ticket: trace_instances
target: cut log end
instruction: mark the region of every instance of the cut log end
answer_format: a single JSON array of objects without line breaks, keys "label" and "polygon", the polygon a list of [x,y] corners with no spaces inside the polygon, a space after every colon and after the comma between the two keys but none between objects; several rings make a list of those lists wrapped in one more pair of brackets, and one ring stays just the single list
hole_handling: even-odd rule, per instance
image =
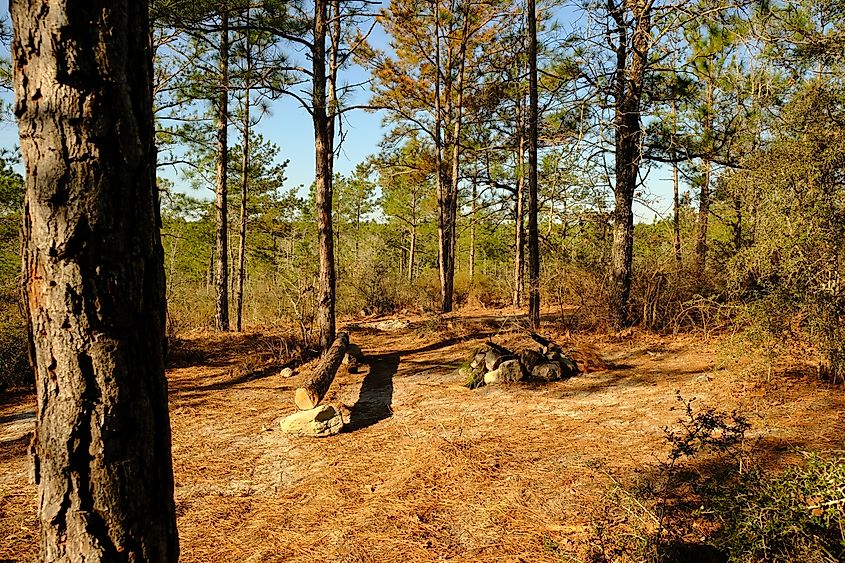
[{"label": "cut log end", "polygon": [[294,403],[301,410],[309,410],[317,407],[321,399],[308,389],[304,388],[298,388],[295,392]]},{"label": "cut log end", "polygon": [[295,391],[294,401],[297,407],[302,410],[308,410],[317,407],[328,390],[345,355],[349,344],[348,334],[340,333],[332,345],[323,356],[311,375],[305,383]]}]

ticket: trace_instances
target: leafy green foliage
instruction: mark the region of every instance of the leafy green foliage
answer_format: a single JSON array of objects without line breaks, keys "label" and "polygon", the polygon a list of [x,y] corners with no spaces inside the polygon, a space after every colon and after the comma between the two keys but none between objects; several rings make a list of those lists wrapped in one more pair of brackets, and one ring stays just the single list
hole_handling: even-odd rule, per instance
[{"label": "leafy green foliage", "polygon": [[735,481],[717,491],[711,505],[722,527],[714,537],[714,543],[730,554],[731,561],[744,562],[781,562],[834,563],[845,560],[845,456],[825,457],[806,452],[802,464],[792,465],[780,474],[772,475],[758,468],[742,475]]},{"label": "leafy green foliage", "polygon": [[840,124],[845,117],[845,88],[833,83],[815,82],[808,85],[784,113],[784,127],[780,136],[764,151],[750,159],[747,169],[733,174],[729,180],[757,208],[754,244],[746,246],[731,262],[730,283],[735,296],[749,303],[755,328],[775,339],[791,332],[792,319],[799,319],[802,332],[822,353],[832,377],[841,380],[845,375],[845,285],[841,280],[845,279],[845,184],[842,179],[842,171],[845,167],[845,135]]},{"label": "leafy green foliage", "polygon": [[8,387],[31,386],[31,376],[28,363],[28,340],[26,326],[20,302],[20,242],[19,237],[24,188],[23,178],[11,167],[17,160],[17,156],[10,151],[1,151],[0,156],[0,389]]}]

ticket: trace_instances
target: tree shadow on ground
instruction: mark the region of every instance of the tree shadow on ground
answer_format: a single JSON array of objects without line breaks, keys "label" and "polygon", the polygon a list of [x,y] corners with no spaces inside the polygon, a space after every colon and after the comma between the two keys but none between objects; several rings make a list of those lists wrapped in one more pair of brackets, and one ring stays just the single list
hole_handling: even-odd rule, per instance
[{"label": "tree shadow on ground", "polygon": [[401,356],[397,353],[369,357],[369,370],[362,383],[357,401],[350,409],[349,420],[345,427],[345,431],[352,432],[366,428],[392,416],[393,378],[397,371]]}]

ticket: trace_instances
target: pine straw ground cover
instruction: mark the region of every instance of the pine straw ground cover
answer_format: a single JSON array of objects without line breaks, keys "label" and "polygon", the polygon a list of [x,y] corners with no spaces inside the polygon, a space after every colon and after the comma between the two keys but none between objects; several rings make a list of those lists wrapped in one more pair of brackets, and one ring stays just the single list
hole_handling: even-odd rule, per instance
[{"label": "pine straw ground cover", "polygon": [[[593,371],[561,383],[466,389],[455,369],[488,337],[512,349],[534,344],[499,312],[484,315],[475,311],[440,320],[413,318],[410,329],[379,333],[363,323],[349,331],[373,364],[357,375],[341,372],[325,400],[339,406],[349,431],[326,439],[293,439],[278,430],[278,420],[294,411],[293,392],[301,375],[286,380],[278,374],[284,340],[278,334],[253,333],[243,336],[196,335],[169,371],[176,497],[183,561],[331,561],[354,562],[431,561],[584,561],[594,547],[595,523],[604,510],[613,481],[628,482],[666,456],[664,428],[679,419],[677,394],[725,409],[739,408],[750,418],[775,463],[794,447],[839,448],[845,435],[842,392],[807,378],[748,379],[739,361],[717,370],[717,344],[690,336],[666,338],[638,334],[624,340],[567,338],[551,329],[544,331],[579,352],[577,357]],[[0,560],[30,561],[37,552],[33,486],[28,483],[25,437],[0,436]],[[0,409],[0,421],[32,410],[31,399],[7,401]]]}]

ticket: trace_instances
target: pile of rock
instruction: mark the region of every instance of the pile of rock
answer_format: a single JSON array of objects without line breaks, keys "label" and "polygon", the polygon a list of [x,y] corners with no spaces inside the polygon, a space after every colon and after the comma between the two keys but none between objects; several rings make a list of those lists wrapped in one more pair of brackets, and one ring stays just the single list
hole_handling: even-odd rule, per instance
[{"label": "pile of rock", "polygon": [[537,381],[554,381],[571,377],[577,374],[579,370],[575,362],[564,354],[558,345],[532,333],[533,338],[540,344],[540,349],[524,349],[518,352],[513,352],[491,341],[474,352],[470,359],[468,367],[461,368],[462,375],[466,377],[468,386],[474,388],[484,384],[507,383],[532,380]]}]

